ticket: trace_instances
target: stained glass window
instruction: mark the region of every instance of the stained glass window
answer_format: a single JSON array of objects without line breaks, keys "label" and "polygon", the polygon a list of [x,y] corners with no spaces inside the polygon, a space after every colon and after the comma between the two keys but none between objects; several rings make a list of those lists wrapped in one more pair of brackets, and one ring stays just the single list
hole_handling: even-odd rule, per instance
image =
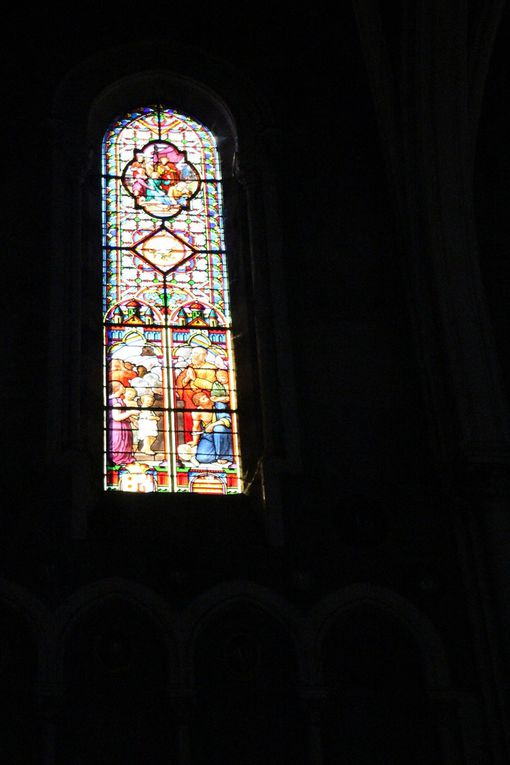
[{"label": "stained glass window", "polygon": [[236,382],[224,233],[221,167],[216,142],[210,130],[199,122],[166,107],[152,106],[138,109],[116,121],[104,136],[102,157],[103,255],[105,489],[134,492],[186,492],[206,494],[232,494],[242,492],[238,438]]}]

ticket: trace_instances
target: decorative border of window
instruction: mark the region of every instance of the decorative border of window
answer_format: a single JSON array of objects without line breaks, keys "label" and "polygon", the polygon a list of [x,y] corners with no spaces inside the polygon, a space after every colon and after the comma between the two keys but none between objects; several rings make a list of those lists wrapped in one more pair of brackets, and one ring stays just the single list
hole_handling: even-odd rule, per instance
[{"label": "decorative border of window", "polygon": [[104,136],[102,154],[104,366],[105,443],[104,489],[137,492],[183,492],[207,494],[236,494],[243,491],[238,437],[236,379],[223,225],[223,199],[220,163],[214,136],[204,125],[167,107],[153,105],[139,109],[114,122]]}]

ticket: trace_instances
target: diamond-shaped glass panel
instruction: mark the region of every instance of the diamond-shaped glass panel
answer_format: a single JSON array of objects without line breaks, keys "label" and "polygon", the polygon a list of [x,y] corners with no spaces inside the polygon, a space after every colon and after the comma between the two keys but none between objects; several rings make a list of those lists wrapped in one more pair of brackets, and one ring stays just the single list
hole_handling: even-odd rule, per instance
[{"label": "diamond-shaped glass panel", "polygon": [[164,272],[168,272],[184,260],[193,254],[193,250],[184,242],[166,230],[161,230],[150,236],[135,248],[137,252],[145,258],[151,264]]}]

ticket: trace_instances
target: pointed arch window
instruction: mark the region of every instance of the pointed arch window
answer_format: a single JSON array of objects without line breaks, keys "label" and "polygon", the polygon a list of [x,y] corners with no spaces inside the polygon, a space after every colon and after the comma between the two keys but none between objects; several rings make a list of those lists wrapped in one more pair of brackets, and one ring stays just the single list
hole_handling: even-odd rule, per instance
[{"label": "pointed arch window", "polygon": [[238,436],[236,377],[224,232],[221,166],[215,137],[205,125],[166,106],[145,106],[116,120],[105,134],[102,147],[104,366],[104,489],[137,492],[186,492],[208,494],[234,494],[242,491]]}]

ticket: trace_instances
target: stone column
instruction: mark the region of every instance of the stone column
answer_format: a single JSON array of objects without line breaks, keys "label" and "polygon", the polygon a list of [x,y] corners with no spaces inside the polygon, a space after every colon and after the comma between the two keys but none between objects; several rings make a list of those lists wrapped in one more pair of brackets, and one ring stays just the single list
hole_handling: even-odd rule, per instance
[{"label": "stone column", "polygon": [[280,369],[276,341],[278,325],[283,319],[275,315],[273,295],[275,277],[269,262],[269,251],[271,232],[266,229],[268,218],[264,204],[267,191],[265,184],[268,180],[260,169],[261,162],[256,159],[257,149],[245,150],[241,168],[238,172],[238,179],[245,190],[249,242],[253,314],[252,319],[254,328],[259,386],[258,394],[260,402],[262,423],[259,466],[265,509],[266,533],[271,544],[279,545],[283,543],[283,533],[281,513],[280,477],[285,457],[285,429],[286,425],[282,411],[282,400],[279,387]]},{"label": "stone column", "polygon": [[191,761],[191,725],[195,701],[192,691],[185,691],[171,687],[168,691],[170,702],[170,707],[175,723],[177,751],[177,759],[178,765],[190,765]]},{"label": "stone column", "polygon": [[41,727],[42,754],[41,759],[42,765],[55,765],[57,761],[57,745],[58,741],[57,737],[58,725],[60,721],[64,705],[64,692],[63,687],[57,684],[52,685],[44,684],[36,688],[36,701]]},{"label": "stone column", "polygon": [[321,688],[316,688],[309,687],[301,689],[300,696],[304,711],[308,731],[309,753],[309,760],[310,765],[323,765],[324,757],[323,759],[322,725],[322,721],[326,700],[325,691]]},{"label": "stone column", "polygon": [[[500,0],[488,1],[480,11],[464,0],[419,0],[401,5],[401,33],[391,57],[385,36],[382,16],[390,11],[373,0],[355,0],[355,8],[379,121],[399,229],[408,303],[423,378],[423,394],[428,409],[431,441],[444,487],[445,522],[457,512],[462,483],[457,479],[479,464],[490,472],[510,465],[510,416],[480,272],[473,198],[473,173],[477,128],[491,49],[504,5]],[[497,503],[480,493],[468,501],[472,511],[476,503],[479,513],[459,516],[457,527],[471,614],[481,681],[484,689],[494,757],[498,763],[507,762],[510,755],[508,716],[502,680],[509,654],[506,626],[510,621],[510,579],[507,562],[510,558],[509,512],[507,499],[500,497]]]},{"label": "stone column", "polygon": [[445,765],[464,765],[465,761],[463,757],[460,737],[457,702],[454,694],[441,691],[442,692],[431,693],[430,697],[433,715],[433,720],[435,724],[435,731],[437,732],[438,746],[442,756],[441,762]]},{"label": "stone column", "polygon": [[[506,722],[510,717],[510,700],[507,694],[506,680],[510,673],[510,654],[507,637],[510,631],[510,454],[506,451],[489,453],[485,451],[471,453],[460,463],[452,501],[457,503],[456,527],[458,550],[466,584],[467,602],[473,630],[474,647],[482,678],[481,691],[485,707],[487,732],[499,757],[496,761],[502,765],[507,762],[505,746],[510,750],[510,731]],[[498,726],[503,720],[502,731]]]},{"label": "stone column", "polygon": [[[86,142],[78,127],[70,121],[56,117],[52,120],[54,180],[52,214],[52,257],[48,266],[51,270],[50,317],[48,367],[48,436],[47,451],[49,483],[48,490],[51,494],[55,474],[67,477],[60,484],[69,487],[70,496],[61,498],[62,502],[71,502],[72,514],[67,512],[61,515],[72,525],[71,532],[75,538],[85,538],[87,529],[87,510],[98,487],[93,480],[87,442],[90,412],[83,412],[84,382],[88,382],[89,360],[83,354],[84,325],[90,322],[90,317],[83,314],[84,303],[83,276],[87,259],[84,249],[84,224],[86,208],[84,192],[90,158],[84,147]],[[96,415],[101,422],[101,409]],[[96,254],[99,263],[100,257],[99,250]],[[101,344],[100,333],[97,339]]]}]

